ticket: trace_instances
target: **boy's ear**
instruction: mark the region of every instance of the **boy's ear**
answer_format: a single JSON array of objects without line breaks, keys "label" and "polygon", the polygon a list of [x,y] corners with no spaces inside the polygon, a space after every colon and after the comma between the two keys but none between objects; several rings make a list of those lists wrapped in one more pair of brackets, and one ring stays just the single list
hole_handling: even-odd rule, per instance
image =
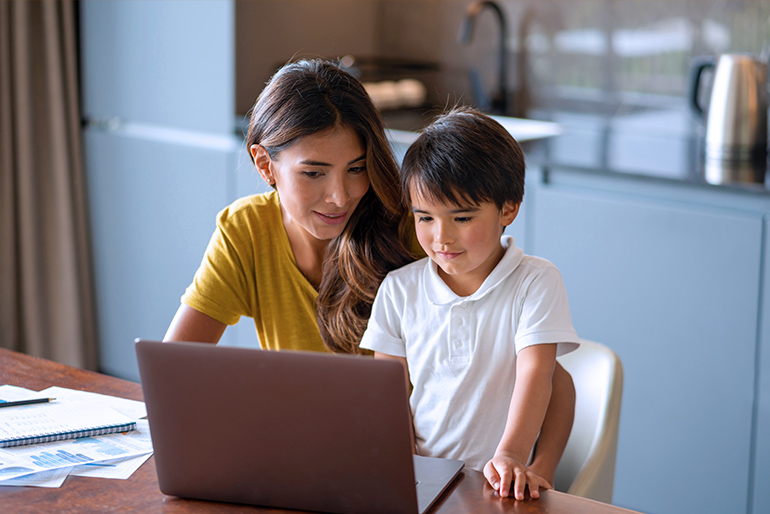
[{"label": "boy's ear", "polygon": [[275,182],[275,178],[272,171],[271,164],[272,161],[267,151],[262,145],[254,144],[249,148],[255,166],[257,170],[262,177],[269,185],[273,185]]},{"label": "boy's ear", "polygon": [[501,217],[501,224],[504,226],[508,226],[514,221],[518,214],[521,202],[515,203],[511,201],[507,201],[503,206],[500,213]]}]

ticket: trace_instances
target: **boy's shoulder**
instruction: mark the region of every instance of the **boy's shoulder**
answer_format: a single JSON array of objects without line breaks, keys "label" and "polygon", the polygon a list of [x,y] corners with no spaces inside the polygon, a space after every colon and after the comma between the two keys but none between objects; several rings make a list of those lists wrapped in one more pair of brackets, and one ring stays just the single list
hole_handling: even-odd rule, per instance
[{"label": "boy's shoulder", "polygon": [[535,271],[550,269],[558,270],[554,264],[550,261],[544,258],[532,255],[524,254],[520,263],[519,264],[520,267],[525,267]]},{"label": "boy's shoulder", "polygon": [[534,283],[536,280],[544,283],[553,283],[562,281],[561,273],[555,265],[550,261],[544,258],[525,254],[522,258],[515,270],[512,271],[510,278],[524,285]]},{"label": "boy's shoulder", "polygon": [[387,275],[386,280],[392,283],[405,284],[418,282],[422,276],[425,267],[429,262],[428,256],[391,271]]},{"label": "boy's shoulder", "polygon": [[399,277],[399,278],[412,276],[420,274],[429,261],[429,257],[424,257],[389,272],[388,275],[394,277],[394,278]]},{"label": "boy's shoulder", "polygon": [[520,247],[516,246],[514,238],[508,234],[501,237],[501,243],[506,250],[506,253],[503,262],[508,271],[515,271],[527,273],[534,273],[548,269],[553,269],[558,271],[555,265],[547,259],[537,256],[524,253]]}]

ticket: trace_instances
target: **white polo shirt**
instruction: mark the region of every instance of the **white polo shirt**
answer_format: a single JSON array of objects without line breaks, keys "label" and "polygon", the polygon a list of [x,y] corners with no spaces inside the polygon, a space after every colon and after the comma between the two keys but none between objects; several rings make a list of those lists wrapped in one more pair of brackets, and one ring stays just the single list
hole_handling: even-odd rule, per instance
[{"label": "white polo shirt", "polygon": [[422,455],[459,459],[472,469],[480,470],[493,455],[504,429],[515,380],[517,352],[531,344],[560,343],[556,353],[561,355],[577,348],[579,339],[572,325],[566,291],[559,271],[547,260],[525,255],[510,236],[503,236],[501,243],[506,250],[502,259],[476,292],[467,297],[458,297],[438,275],[436,263],[426,258],[389,273],[379,288],[360,347],[391,355],[406,357],[413,390],[410,399],[418,448]]}]

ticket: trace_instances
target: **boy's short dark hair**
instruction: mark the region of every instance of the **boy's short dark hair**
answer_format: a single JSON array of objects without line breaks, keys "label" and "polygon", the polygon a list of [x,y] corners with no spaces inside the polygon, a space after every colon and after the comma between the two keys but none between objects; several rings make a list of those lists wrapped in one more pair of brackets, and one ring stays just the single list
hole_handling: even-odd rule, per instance
[{"label": "boy's short dark hair", "polygon": [[505,128],[493,119],[472,108],[458,107],[440,116],[422,132],[406,153],[403,161],[401,179],[407,205],[411,207],[410,185],[415,186],[419,193],[429,198],[459,205],[470,203],[477,205],[484,202],[491,202],[501,209],[506,202],[521,203],[524,193],[525,162],[523,154],[517,142]]}]

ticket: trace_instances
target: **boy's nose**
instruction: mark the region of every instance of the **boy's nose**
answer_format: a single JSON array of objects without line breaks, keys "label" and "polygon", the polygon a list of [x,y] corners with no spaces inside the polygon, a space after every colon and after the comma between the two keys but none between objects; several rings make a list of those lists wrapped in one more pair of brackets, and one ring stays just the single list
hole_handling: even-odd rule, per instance
[{"label": "boy's nose", "polygon": [[450,229],[443,223],[440,222],[436,224],[436,229],[434,235],[434,240],[437,244],[444,245],[452,243],[454,238]]}]

